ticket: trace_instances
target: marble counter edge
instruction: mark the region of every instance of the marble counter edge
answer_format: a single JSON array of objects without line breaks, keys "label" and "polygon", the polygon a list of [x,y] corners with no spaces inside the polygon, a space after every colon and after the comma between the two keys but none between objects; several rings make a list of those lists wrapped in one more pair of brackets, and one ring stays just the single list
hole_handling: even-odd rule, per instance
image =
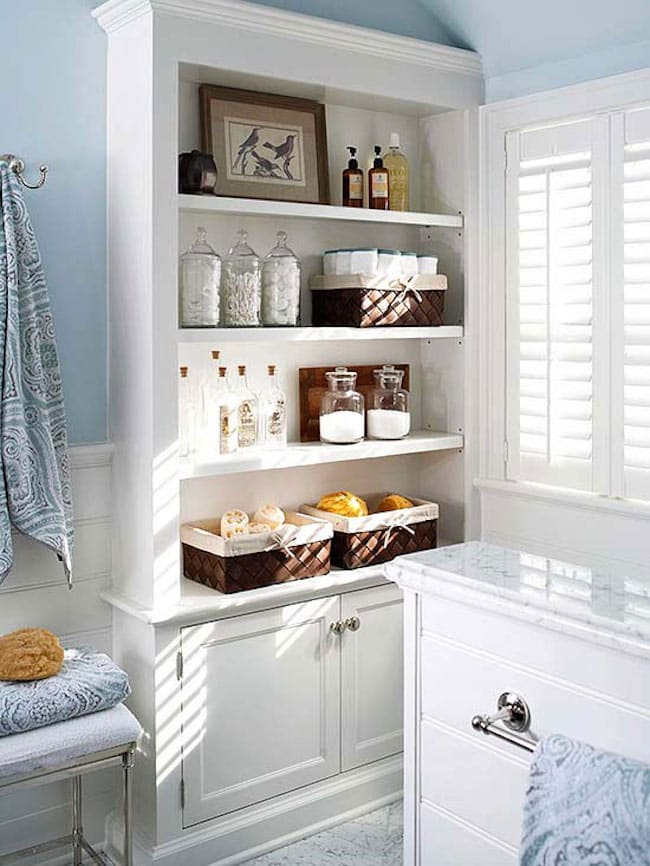
[{"label": "marble counter edge", "polygon": [[333,571],[326,575],[232,594],[223,594],[183,579],[183,585],[192,595],[158,608],[147,608],[125,594],[114,589],[105,590],[100,595],[103,600],[114,608],[152,626],[185,625],[226,618],[374,587],[387,585],[389,582],[384,575],[382,566],[349,571]]},{"label": "marble counter edge", "polygon": [[643,658],[650,659],[650,640],[633,634],[624,626],[594,615],[590,617],[572,616],[549,607],[527,603],[513,596],[511,592],[499,587],[479,584],[473,579],[429,565],[410,565],[397,560],[386,565],[384,571],[387,579],[397,584],[402,589],[435,596],[519,619],[528,623]]}]

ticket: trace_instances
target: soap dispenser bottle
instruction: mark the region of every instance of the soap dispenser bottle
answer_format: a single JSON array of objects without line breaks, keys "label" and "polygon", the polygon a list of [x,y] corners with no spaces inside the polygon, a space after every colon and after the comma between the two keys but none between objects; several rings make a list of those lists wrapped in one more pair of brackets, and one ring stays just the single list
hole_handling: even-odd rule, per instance
[{"label": "soap dispenser bottle", "polygon": [[388,171],[384,166],[381,154],[381,147],[377,144],[374,149],[375,153],[373,168],[369,170],[369,209],[389,210],[389,176]]},{"label": "soap dispenser bottle", "polygon": [[363,182],[364,178],[363,172],[359,167],[358,162],[356,158],[357,148],[349,145],[347,148],[350,154],[350,158],[348,162],[348,167],[344,170],[342,175],[343,183],[342,202],[344,207],[352,207],[361,208],[363,205],[364,186]]}]

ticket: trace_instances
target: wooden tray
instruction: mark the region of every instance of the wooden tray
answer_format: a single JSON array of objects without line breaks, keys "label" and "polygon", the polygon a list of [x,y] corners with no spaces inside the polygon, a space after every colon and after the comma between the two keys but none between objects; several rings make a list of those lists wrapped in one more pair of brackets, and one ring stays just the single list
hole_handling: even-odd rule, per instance
[{"label": "wooden tray", "polygon": [[[327,387],[326,373],[334,370],[334,365],[325,367],[317,367],[299,368],[300,442],[312,442],[319,441],[319,419],[321,398]],[[373,371],[380,368],[382,364],[378,363],[371,365],[348,365],[348,369],[357,373],[356,389],[363,394],[367,402],[368,393],[375,384]],[[409,391],[410,381],[410,368],[408,364],[394,364],[395,368],[404,372],[402,387]]]}]

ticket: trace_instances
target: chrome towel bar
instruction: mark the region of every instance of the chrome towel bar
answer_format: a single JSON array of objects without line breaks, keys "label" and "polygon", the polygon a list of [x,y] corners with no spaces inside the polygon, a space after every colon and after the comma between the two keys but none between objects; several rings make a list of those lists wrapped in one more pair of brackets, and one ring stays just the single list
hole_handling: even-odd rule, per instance
[{"label": "chrome towel bar", "polygon": [[477,714],[472,719],[471,724],[474,730],[479,731],[487,735],[492,735],[532,753],[535,749],[536,741],[519,735],[529,730],[531,718],[530,710],[526,701],[517,694],[510,692],[504,692],[499,696],[497,704],[497,713],[491,716]]}]

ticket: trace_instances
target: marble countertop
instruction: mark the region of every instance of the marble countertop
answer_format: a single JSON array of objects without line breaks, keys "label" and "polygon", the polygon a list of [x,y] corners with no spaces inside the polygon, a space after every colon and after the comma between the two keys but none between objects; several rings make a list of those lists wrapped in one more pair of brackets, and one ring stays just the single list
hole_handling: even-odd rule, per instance
[{"label": "marble countertop", "polygon": [[385,567],[386,576],[400,585],[420,592],[449,597],[486,608],[492,608],[546,627],[603,643],[650,658],[650,575],[647,581],[615,574],[482,542],[468,542],[399,558]]}]

